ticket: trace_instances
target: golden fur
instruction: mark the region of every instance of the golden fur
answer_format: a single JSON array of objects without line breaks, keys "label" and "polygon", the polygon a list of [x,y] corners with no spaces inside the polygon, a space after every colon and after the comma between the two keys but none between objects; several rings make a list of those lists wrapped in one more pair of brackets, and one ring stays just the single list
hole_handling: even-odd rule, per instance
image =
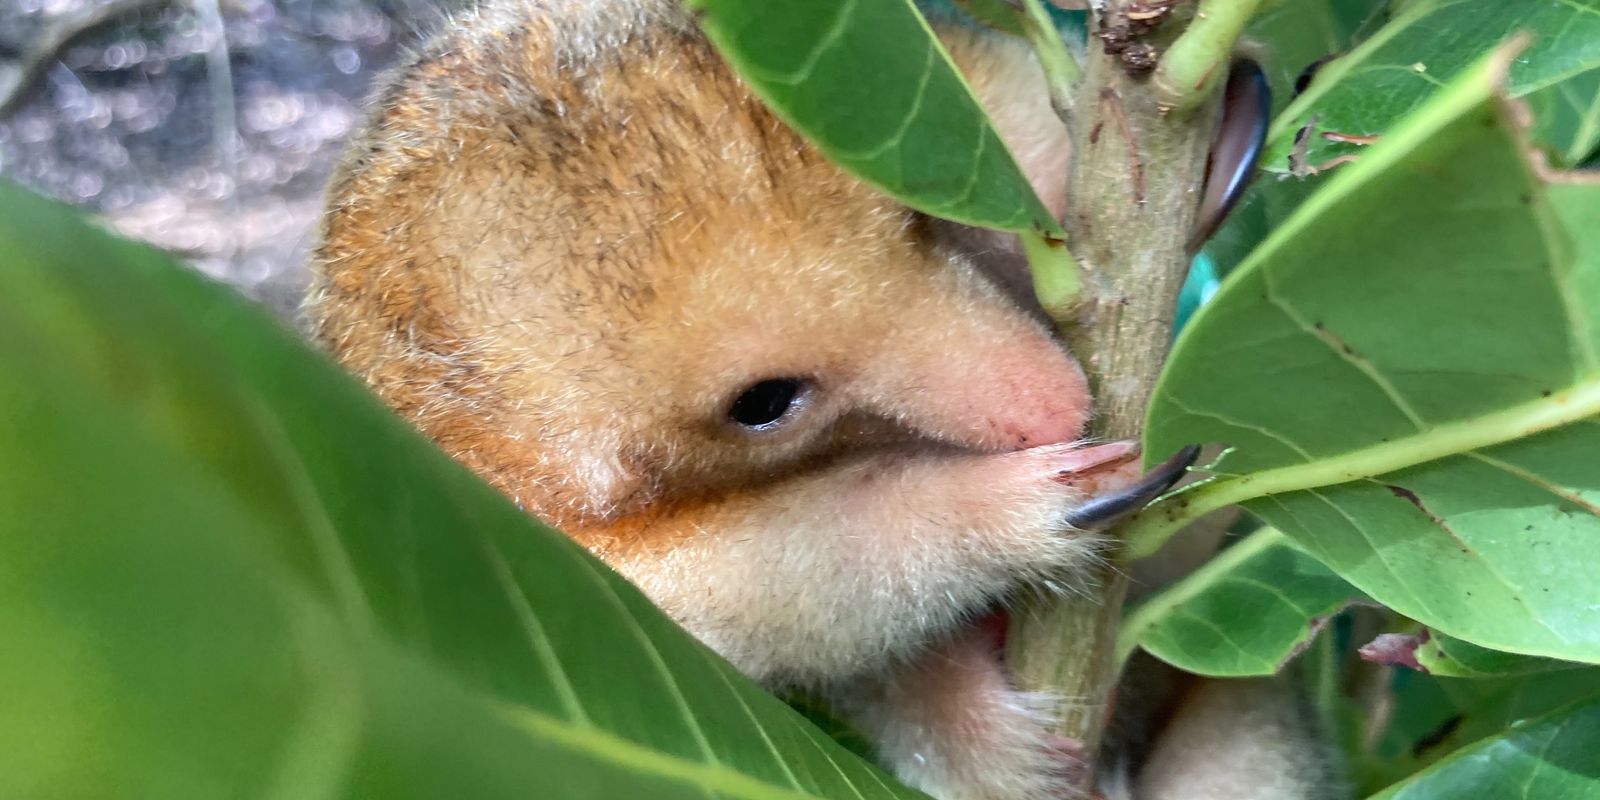
[{"label": "golden fur", "polygon": [[[752,481],[763,484],[826,456],[816,438],[898,437],[883,424],[909,417],[891,401],[842,435],[816,423],[808,436],[753,448],[725,436],[715,416],[739,381],[797,371],[841,384],[864,370],[858,343],[878,340],[934,359],[960,360],[947,343],[965,333],[1039,346],[1042,333],[996,304],[996,292],[934,247],[924,220],[839,171],[770,114],[725,68],[705,40],[664,9],[612,32],[615,48],[574,54],[558,44],[582,22],[563,6],[541,14],[481,13],[429,47],[382,96],[372,129],[334,184],[311,309],[317,335],[348,365],[445,448],[529,508],[602,550],[673,531],[660,521],[680,506],[714,504]],[[1049,431],[1071,437],[1088,406],[1076,369],[1064,381],[1021,393],[1059,392],[1035,402],[1073,411]],[[943,437],[987,448],[1016,446],[1027,433],[977,430]],[[924,374],[962,376],[956,362]],[[955,314],[975,316],[966,332]]]}]

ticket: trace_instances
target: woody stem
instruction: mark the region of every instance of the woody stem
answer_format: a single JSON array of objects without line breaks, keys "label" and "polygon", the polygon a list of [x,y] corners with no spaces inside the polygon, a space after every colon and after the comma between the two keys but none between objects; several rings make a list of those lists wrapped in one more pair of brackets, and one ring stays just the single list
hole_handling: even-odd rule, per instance
[{"label": "woody stem", "polygon": [[[1171,341],[1176,301],[1190,261],[1185,246],[1193,224],[1218,106],[1214,93],[1181,119],[1164,116],[1148,84],[1129,75],[1119,60],[1091,42],[1077,99],[1073,166],[1069,184],[1070,212],[1065,224],[1085,281],[1084,299],[1069,319],[1056,319],[1061,331],[1084,365],[1095,394],[1097,409],[1092,435],[1105,440],[1139,436],[1146,407]],[[1090,594],[1035,598],[1013,621],[1007,656],[1021,689],[1048,691],[1068,700],[1056,730],[1095,754],[1104,728],[1108,697],[1117,680],[1115,641],[1127,584],[1125,574],[1110,563],[1100,569]],[[1130,0],[1108,0],[1097,15],[1113,13]],[[1171,453],[1146,453],[1147,462],[1159,462]]]}]

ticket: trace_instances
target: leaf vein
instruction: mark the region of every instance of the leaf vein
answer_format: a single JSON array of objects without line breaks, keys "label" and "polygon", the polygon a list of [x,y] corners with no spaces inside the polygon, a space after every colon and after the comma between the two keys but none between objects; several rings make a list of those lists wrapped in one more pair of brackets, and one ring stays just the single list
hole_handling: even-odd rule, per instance
[{"label": "leaf vein", "polygon": [[925,62],[915,93],[904,117],[895,130],[887,136],[881,144],[858,153],[851,153],[837,149],[837,157],[862,161],[874,159],[903,142],[906,132],[910,130],[922,108],[932,78],[935,49],[930,46],[925,49]]},{"label": "leaf vein", "polygon": [[1287,447],[1307,461],[1314,461],[1316,457],[1292,440],[1268,428],[1240,421],[1218,412],[1206,411],[1191,407],[1174,397],[1169,396],[1165,399],[1184,413],[1194,416],[1213,419],[1228,425],[1245,430],[1250,430],[1265,436]]},{"label": "leaf vein", "polygon": [[846,0],[839,7],[838,13],[830,27],[817,41],[802,63],[791,73],[783,74],[759,70],[766,81],[792,86],[797,85],[808,79],[823,56],[838,43],[849,26],[849,21],[855,10],[856,0]]},{"label": "leaf vein", "polygon": [[1548,751],[1560,737],[1562,730],[1571,718],[1569,717],[1558,722],[1540,747],[1537,755],[1533,757],[1534,762],[1523,784],[1521,793],[1524,798],[1532,797],[1530,791],[1539,775],[1541,768],[1546,764]]},{"label": "leaf vein", "polygon": [[1466,455],[1539,487],[1549,493],[1583,509],[1591,515],[1600,517],[1600,507],[1578,494],[1571,492],[1538,474],[1511,463],[1505,462],[1477,451],[1467,451]]},{"label": "leaf vein", "polygon": [[986,124],[979,127],[979,137],[973,158],[973,168],[970,172],[966,184],[958,195],[951,201],[929,206],[933,209],[942,210],[958,206],[965,202],[976,190],[983,155],[987,148],[991,134],[989,126]]},{"label": "leaf vein", "polygon": [[1367,358],[1357,353],[1341,339],[1324,327],[1314,325],[1286,300],[1278,295],[1273,282],[1273,269],[1262,269],[1267,300],[1278,308],[1305,332],[1324,344],[1337,356],[1358,370],[1383,392],[1420,433],[1429,427],[1406,399],[1381,371]]},{"label": "leaf vein", "polygon": [[611,584],[584,558],[575,558],[574,562],[599,586],[601,594],[609,600],[618,612],[618,616],[640,643],[672,694],[673,702],[677,705],[705,758],[713,764],[719,763],[701,726],[676,679],[667,666],[664,658],[646,631],[639,625]]},{"label": "leaf vein", "polygon": [[1595,350],[1592,322],[1586,311],[1586,306],[1573,289],[1568,269],[1561,265],[1566,261],[1555,250],[1556,237],[1564,234],[1560,224],[1552,218],[1553,212],[1547,207],[1538,207],[1535,211],[1537,221],[1542,229],[1546,246],[1544,251],[1547,273],[1560,300],[1566,317],[1569,342],[1591,374],[1600,374],[1600,357]]},{"label": "leaf vein", "polygon": [[1600,16],[1600,12],[1593,8],[1583,5],[1572,0],[1558,0],[1559,3],[1572,9],[1577,13],[1571,19],[1575,19],[1584,14],[1591,14],[1596,16]]},{"label": "leaf vein", "polygon": [[723,665],[717,662],[716,657],[708,650],[702,649],[701,654],[708,666],[708,670],[727,688],[729,696],[735,700],[740,708],[752,722],[768,752],[772,754],[792,786],[801,789],[800,782],[760,722],[756,715],[737,688],[727,678]]},{"label": "leaf vein", "polygon": [[544,666],[564,707],[575,722],[585,725],[592,725],[592,721],[582,706],[575,687],[557,655],[551,647],[543,624],[521,588],[516,582],[514,572],[502,553],[487,540],[481,540],[482,549],[490,561],[498,585],[521,621],[535,656]]},{"label": "leaf vein", "polygon": [[[1480,566],[1482,570],[1494,579],[1507,590],[1512,600],[1526,612],[1527,617],[1552,634],[1558,641],[1569,642],[1568,638],[1557,631],[1541,618],[1527,601],[1517,585],[1496,569],[1494,560],[1484,557],[1477,548],[1457,533],[1444,518],[1429,510],[1420,500],[1416,499],[1408,502],[1436,528],[1445,534],[1460,547],[1463,553]],[[1382,482],[1370,478],[1365,481],[1384,491],[1389,491]]]},{"label": "leaf vein", "polygon": [[1181,605],[1173,609],[1174,613],[1188,618],[1211,630],[1225,643],[1237,652],[1241,657],[1242,661],[1255,663],[1258,669],[1264,668],[1271,671],[1277,666],[1273,662],[1263,659],[1246,649],[1229,635],[1228,631],[1210,620]]},{"label": "leaf vein", "polygon": [[1410,583],[1404,579],[1386,557],[1377,542],[1361,524],[1343,508],[1315,488],[1304,490],[1332,509],[1348,523],[1360,536],[1375,559],[1391,577],[1393,585],[1397,587],[1404,587],[1405,592],[1410,596],[1417,607],[1422,609],[1429,615],[1435,618],[1439,616],[1411,587]]},{"label": "leaf vein", "polygon": [[1258,587],[1277,597],[1289,608],[1299,615],[1309,617],[1314,616],[1313,611],[1302,606],[1289,595],[1279,588],[1260,580],[1244,576],[1235,575],[1227,579],[1232,582]]},{"label": "leaf vein", "polygon": [[484,702],[509,720],[513,725],[568,749],[585,753],[597,759],[643,773],[667,777],[688,783],[720,797],[746,798],[750,800],[819,800],[817,795],[775,785],[717,763],[702,763],[657,751],[602,728],[594,727],[578,727],[525,706],[483,697]]}]

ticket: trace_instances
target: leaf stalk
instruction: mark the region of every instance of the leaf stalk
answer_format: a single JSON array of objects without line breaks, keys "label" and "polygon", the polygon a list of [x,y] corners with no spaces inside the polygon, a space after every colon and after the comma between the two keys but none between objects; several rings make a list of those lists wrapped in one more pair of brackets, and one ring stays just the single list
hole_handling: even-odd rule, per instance
[{"label": "leaf stalk", "polygon": [[1080,66],[1061,35],[1042,0],[1023,0],[1024,12],[1021,20],[1025,34],[1030,41],[1046,77],[1052,104],[1058,116],[1069,125],[1075,108],[1076,91],[1082,76]]},{"label": "leaf stalk", "polygon": [[1180,494],[1134,518],[1124,525],[1126,559],[1149,555],[1190,522],[1214,510],[1261,497],[1368,479],[1421,464],[1525,438],[1546,431],[1600,415],[1600,377],[1591,377],[1576,385],[1536,400],[1477,417],[1439,425],[1418,434],[1323,459],[1225,478]]},{"label": "leaf stalk", "polygon": [[1165,112],[1187,112],[1199,105],[1209,95],[1226,72],[1235,45],[1249,21],[1261,6],[1261,0],[1199,0],[1199,5],[1191,22],[1160,58],[1150,84],[1150,91],[1156,102]]}]

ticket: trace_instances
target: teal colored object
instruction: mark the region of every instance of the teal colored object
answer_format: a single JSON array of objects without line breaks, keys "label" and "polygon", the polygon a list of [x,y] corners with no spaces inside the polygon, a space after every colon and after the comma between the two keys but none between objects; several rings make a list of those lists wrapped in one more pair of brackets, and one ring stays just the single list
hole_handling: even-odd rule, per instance
[{"label": "teal colored object", "polygon": [[1188,276],[1179,296],[1177,313],[1174,329],[1175,334],[1183,328],[1198,309],[1214,296],[1220,284],[1220,280],[1214,260],[1207,254],[1201,253],[1193,258]]},{"label": "teal colored object", "polygon": [[[1057,8],[1047,2],[1046,9],[1055,21],[1057,26],[1067,37],[1069,45],[1080,48],[1087,39],[1087,11],[1070,11]],[[953,0],[915,0],[916,7],[927,17],[931,19],[958,17],[972,20],[972,24],[981,25],[968,14]]]}]

